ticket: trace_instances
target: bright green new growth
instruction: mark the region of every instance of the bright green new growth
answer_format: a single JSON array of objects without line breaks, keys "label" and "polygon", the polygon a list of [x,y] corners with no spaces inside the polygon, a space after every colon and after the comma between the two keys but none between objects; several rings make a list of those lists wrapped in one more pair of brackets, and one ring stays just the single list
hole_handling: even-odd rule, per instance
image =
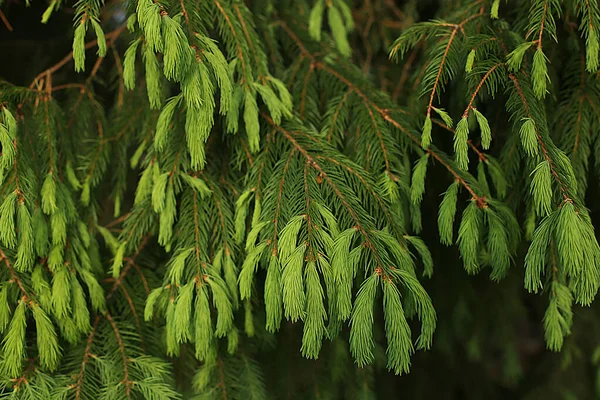
[{"label": "bright green new growth", "polygon": [[312,8],[310,12],[308,23],[308,28],[310,36],[317,41],[321,41],[322,31],[322,25],[324,18],[324,14],[327,13],[327,21],[337,48],[341,55],[346,56],[350,56],[351,50],[347,37],[348,33],[354,29],[354,23],[351,10],[344,0],[317,0]]},{"label": "bright green new growth", "polygon": [[[355,4],[345,0],[251,2],[214,0],[202,2],[141,0],[114,6],[123,19],[121,26],[107,4],[93,0],[76,2],[70,55],[55,67],[45,65],[31,83],[0,81],[0,313],[2,393],[20,399],[75,399],[282,398],[284,393],[276,382],[292,375],[286,393],[323,394],[323,398],[348,398],[351,391],[369,398],[391,396],[375,382],[385,368],[393,374],[410,373],[416,351],[455,353],[463,344],[474,359],[483,346],[470,319],[477,320],[474,305],[493,297],[506,310],[526,308],[516,289],[544,295],[544,308],[538,319],[548,349],[558,351],[577,339],[579,305],[590,306],[600,287],[600,249],[591,220],[597,206],[583,202],[598,195],[593,170],[599,166],[600,90],[597,80],[600,14],[598,0],[475,1],[435,2],[435,19],[424,21],[417,1]],[[48,23],[65,5],[52,0],[39,18]],[[292,362],[302,373],[289,373],[283,366],[291,353],[314,361]]]}]

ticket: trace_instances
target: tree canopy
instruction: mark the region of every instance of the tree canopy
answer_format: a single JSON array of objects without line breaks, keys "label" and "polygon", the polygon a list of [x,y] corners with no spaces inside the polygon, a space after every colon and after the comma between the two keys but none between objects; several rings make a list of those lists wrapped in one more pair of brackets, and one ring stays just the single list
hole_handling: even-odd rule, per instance
[{"label": "tree canopy", "polygon": [[449,399],[540,398],[585,399],[600,396],[600,320],[593,302],[600,286],[600,248],[596,239],[600,113],[599,52],[600,6],[597,0],[371,0],[362,2],[346,0],[180,0],[0,2],[2,64],[0,79],[0,397],[15,399],[114,399],[445,398]]}]

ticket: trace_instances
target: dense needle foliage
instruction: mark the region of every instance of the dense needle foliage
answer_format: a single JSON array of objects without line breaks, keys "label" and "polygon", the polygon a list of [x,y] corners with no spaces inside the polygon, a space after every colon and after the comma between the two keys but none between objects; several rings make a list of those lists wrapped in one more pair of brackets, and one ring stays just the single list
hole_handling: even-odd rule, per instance
[{"label": "dense needle foliage", "polygon": [[202,0],[62,1],[0,0],[0,333],[0,397],[15,399],[360,399],[393,398],[479,399],[483,398],[584,399],[600,396],[600,320],[593,302],[600,285],[600,251],[592,219],[597,215],[600,112],[600,5],[598,0]]}]

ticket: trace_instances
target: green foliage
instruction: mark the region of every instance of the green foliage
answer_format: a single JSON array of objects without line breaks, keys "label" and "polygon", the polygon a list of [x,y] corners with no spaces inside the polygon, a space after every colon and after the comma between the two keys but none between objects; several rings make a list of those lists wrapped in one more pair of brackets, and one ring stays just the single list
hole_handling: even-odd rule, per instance
[{"label": "green foliage", "polygon": [[[19,399],[101,399],[435,398],[457,393],[464,398],[497,398],[501,387],[516,398],[550,398],[529,389],[536,385],[556,396],[570,377],[551,356],[523,343],[530,340],[560,354],[563,365],[582,365],[578,377],[600,376],[589,343],[600,332],[593,302],[600,285],[600,251],[593,222],[597,215],[597,171],[600,164],[599,7],[598,0],[536,0],[524,2],[494,0],[349,2],[345,0],[277,1],[138,1],[120,4],[81,0],[70,6],[56,0],[27,8],[43,25],[10,14],[20,3],[2,6],[3,25],[13,21],[28,40],[51,34],[57,49],[35,42],[42,55],[23,62],[9,36],[5,54],[16,66],[3,68],[0,91],[0,397]],[[548,357],[551,383],[527,382],[529,363]],[[431,386],[426,371],[444,369],[444,394]],[[54,51],[69,46],[73,51],[60,61]],[[600,391],[589,384],[577,397]]]}]

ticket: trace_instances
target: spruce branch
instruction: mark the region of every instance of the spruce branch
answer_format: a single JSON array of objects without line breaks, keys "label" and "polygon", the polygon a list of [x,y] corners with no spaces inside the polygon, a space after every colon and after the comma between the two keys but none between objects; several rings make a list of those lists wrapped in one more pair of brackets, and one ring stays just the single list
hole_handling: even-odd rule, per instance
[{"label": "spruce branch", "polygon": [[[337,121],[340,115],[340,113],[346,102],[351,94],[353,93],[351,89],[347,91],[346,91],[344,95],[339,103],[336,107],[333,115],[332,120],[331,128],[328,130],[327,139],[328,142],[331,142],[335,127]],[[388,164],[387,157],[386,158],[386,164]],[[371,112],[369,108],[370,114]],[[383,148],[383,143],[382,146]]]},{"label": "spruce branch", "polygon": [[440,79],[450,48],[459,29],[457,24],[452,30],[447,42],[444,52],[441,58],[441,60],[433,85],[430,96],[429,101],[427,108],[427,118],[430,118],[431,112],[433,108],[433,103],[438,85],[440,81]]},{"label": "spruce branch", "polygon": [[97,328],[99,323],[101,319],[101,315],[98,315],[94,320],[91,331],[87,339],[79,372],[76,377],[76,381],[71,388],[75,388],[75,399],[80,400],[83,387],[83,382],[86,368],[88,364],[90,358],[95,356],[91,352],[92,345],[95,337]]},{"label": "spruce branch", "polygon": [[317,156],[316,158],[328,161],[339,166],[343,168],[358,179],[369,191],[371,195],[375,198],[378,204],[384,212],[388,223],[392,226],[393,224],[393,216],[388,210],[384,200],[377,192],[361,173],[350,166],[335,159],[330,157]]},{"label": "spruce branch", "polygon": [[24,301],[34,301],[35,296],[32,296],[22,283],[13,267],[4,251],[0,247],[0,262],[4,262],[5,265],[9,272],[11,276],[11,283],[15,283],[17,285],[23,296]]},{"label": "spruce branch", "polygon": [[[484,207],[486,203],[485,198],[478,196],[467,182],[446,162],[442,158],[433,148],[430,148],[425,151],[430,154],[452,174],[471,195],[474,200],[482,207]],[[370,101],[366,95],[360,91],[357,91],[357,94],[370,103],[383,118],[409,137],[415,144],[420,145],[420,140],[418,139],[396,120],[391,117],[389,110],[380,108]],[[322,64],[316,64],[340,80],[352,87],[352,83],[332,69]]]},{"label": "spruce branch", "polygon": [[[98,314],[95,318],[88,336],[82,358],[79,371],[75,378],[75,383],[70,388],[75,390],[75,399],[79,400],[81,398],[86,368],[91,358],[95,357],[91,350],[97,334],[97,330],[103,317],[107,319],[113,328],[116,336],[118,331],[109,313],[105,312],[104,314]],[[129,259],[127,264],[123,269],[118,278],[114,280],[113,284],[110,290],[106,292],[105,301],[108,302],[114,295],[116,291],[120,288],[124,290],[123,283],[128,273],[132,266],[141,274],[145,287],[149,292],[145,278],[143,278],[143,274],[139,268],[135,263],[137,258],[147,244],[150,236],[146,236],[140,244],[136,253]],[[127,300],[135,316],[135,308],[133,302],[128,294],[126,294]],[[126,372],[127,370],[127,364],[123,364]],[[136,315],[137,324],[139,328],[139,322]],[[127,380],[127,371],[125,377],[126,376],[125,380]],[[123,362],[126,362],[125,357]]]},{"label": "spruce branch", "polygon": [[463,118],[468,117],[469,113],[473,107],[474,102],[479,92],[483,87],[486,81],[491,75],[498,67],[503,67],[505,63],[497,63],[484,74],[479,83],[475,89],[463,114]]},{"label": "spruce branch", "polygon": [[237,3],[233,3],[233,8],[235,9],[236,15],[241,26],[245,36],[251,52],[254,54],[255,60],[258,66],[260,64],[260,60],[257,53],[256,49],[254,47],[253,42],[250,36],[245,20],[242,15],[240,9],[239,5]]},{"label": "spruce branch", "polygon": [[544,0],[542,16],[541,19],[539,33],[537,41],[537,47],[538,49],[542,49],[542,39],[546,20],[548,9],[548,2]]},{"label": "spruce branch", "polygon": [[301,95],[299,113],[301,118],[303,118],[305,114],[305,105],[307,94],[308,87],[309,85],[310,79],[315,69],[315,64],[314,66],[311,62],[308,72],[304,78],[303,85],[303,87]]},{"label": "spruce branch", "polygon": [[[433,157],[450,172],[453,177],[457,181],[468,191],[472,198],[477,204],[479,208],[485,208],[487,205],[487,201],[485,197],[477,194],[472,186],[462,177],[460,173],[449,164],[431,145],[425,152],[429,154]],[[402,125],[392,118],[385,111],[384,118],[404,133],[410,137],[410,138],[415,144],[420,145],[421,141],[405,129]]]},{"label": "spruce branch", "polygon": [[[482,151],[475,145],[471,139],[470,138],[467,142],[469,146],[477,155],[480,161],[482,161],[487,162],[488,160],[486,154]],[[432,119],[432,122],[450,132],[454,134],[456,134],[456,133],[455,129],[448,127],[444,122],[437,119]]]},{"label": "spruce branch", "polygon": [[[224,207],[221,202],[217,195],[214,195],[214,199],[217,210],[217,212],[219,223],[223,232],[227,232],[226,221],[224,214]],[[224,235],[223,238],[223,247],[225,252],[228,253],[231,251],[230,246]],[[207,184],[212,192],[215,193],[215,186],[207,179]],[[195,220],[196,225],[194,226],[198,227],[198,222],[199,221]]]},{"label": "spruce branch", "polygon": [[289,154],[284,165],[282,177],[280,181],[278,186],[277,199],[275,211],[275,216],[273,220],[274,228],[274,235],[272,240],[273,246],[273,256],[277,256],[277,251],[278,235],[280,230],[278,229],[279,217],[283,203],[283,193],[285,182],[285,177],[287,173],[291,161],[297,149],[295,147]]},{"label": "spruce branch", "polygon": [[[33,80],[29,87],[31,89],[35,88],[42,79],[48,79],[54,73],[59,70],[73,60],[74,52],[72,51],[57,63],[45,70],[39,73]],[[105,34],[105,38],[110,39],[112,43],[116,40],[127,27],[127,25],[125,24],[108,33]],[[98,38],[89,42],[85,43],[84,47],[86,50],[91,48],[98,44]]]},{"label": "spruce branch", "polygon": [[223,361],[220,357],[217,360],[217,365],[219,376],[219,381],[217,386],[218,386],[222,393],[222,399],[224,400],[228,398],[226,380],[225,378]]},{"label": "spruce branch", "polygon": [[389,172],[391,169],[390,163],[387,151],[383,140],[381,131],[378,126],[369,103],[363,98],[372,122],[373,122],[373,128],[377,134],[378,138],[379,138],[380,144],[384,158],[386,171]]},{"label": "spruce branch", "polygon": [[109,322],[114,332],[120,352],[122,357],[123,363],[124,377],[120,384],[123,384],[125,387],[125,392],[128,399],[130,398],[131,392],[131,386],[135,383],[129,379],[129,361],[125,349],[122,337],[110,313],[106,312],[105,317]]},{"label": "spruce branch", "polygon": [[237,33],[233,25],[230,17],[221,4],[219,0],[213,0],[214,3],[223,17],[232,35],[236,41],[237,55],[239,60],[242,65],[242,70],[247,71],[246,62],[240,41],[237,35]]},{"label": "spruce branch", "polygon": [[[366,104],[380,114],[382,118],[390,123],[406,135],[416,144],[420,146],[420,140],[419,140],[390,115],[390,110],[379,107],[361,90],[357,87],[349,80],[337,71],[333,69],[317,59],[305,46],[284,21],[280,20],[279,24],[282,28],[298,46],[303,56],[311,60],[311,68],[313,67],[324,71],[331,75],[348,86],[349,90],[361,97]],[[485,207],[486,201],[484,197],[478,195],[468,183],[436,152],[434,148],[430,148],[425,150],[430,154],[452,174],[470,194],[480,207]]]},{"label": "spruce branch", "polygon": [[[552,160],[549,155],[545,144],[538,129],[537,123],[535,123],[535,128],[536,138],[542,152],[544,159],[548,162],[554,179],[559,186],[564,201],[574,203],[565,185],[560,178]],[[526,114],[529,119],[535,121],[531,113],[529,104],[522,89],[517,77],[511,73],[509,77],[513,83],[518,94],[521,100]]]},{"label": "spruce branch", "polygon": [[356,224],[356,228],[362,235],[368,247],[370,248],[374,255],[380,268],[388,268],[381,261],[375,246],[372,241],[368,232],[362,224],[356,212],[352,208],[339,188],[310,154],[302,147],[300,145],[294,137],[294,134],[290,131],[288,131],[281,127],[275,125],[273,120],[267,115],[263,113],[262,116],[268,122],[278,131],[284,135],[285,137],[299,153],[303,155],[307,162],[320,173],[342,203]]}]

